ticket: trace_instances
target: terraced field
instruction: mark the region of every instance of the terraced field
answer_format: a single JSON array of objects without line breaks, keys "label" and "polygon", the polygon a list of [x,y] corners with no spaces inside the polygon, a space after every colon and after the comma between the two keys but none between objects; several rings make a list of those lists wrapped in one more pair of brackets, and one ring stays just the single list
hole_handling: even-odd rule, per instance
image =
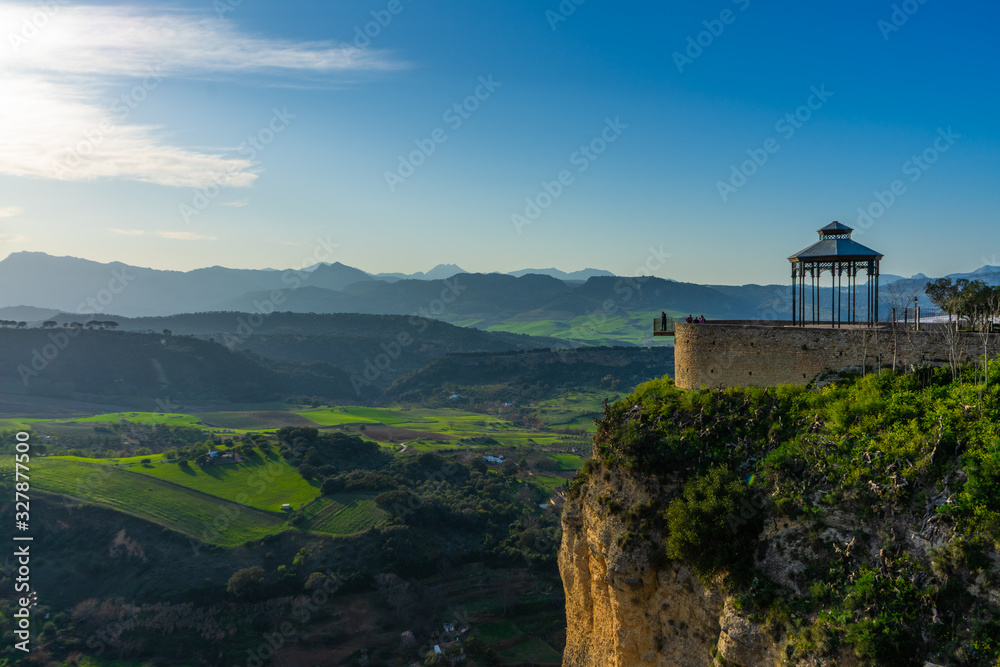
[{"label": "terraced field", "polygon": [[303,515],[308,519],[304,527],[309,531],[341,536],[356,534],[381,525],[388,521],[389,515],[375,504],[370,496],[351,494],[338,494],[330,497],[321,497],[303,509]]},{"label": "terraced field", "polygon": [[33,461],[32,489],[67,496],[76,500],[99,505],[154,522],[191,537],[222,546],[234,546],[287,528],[284,517],[276,512],[266,512],[145,475],[114,466],[101,466],[55,458],[40,458]]}]

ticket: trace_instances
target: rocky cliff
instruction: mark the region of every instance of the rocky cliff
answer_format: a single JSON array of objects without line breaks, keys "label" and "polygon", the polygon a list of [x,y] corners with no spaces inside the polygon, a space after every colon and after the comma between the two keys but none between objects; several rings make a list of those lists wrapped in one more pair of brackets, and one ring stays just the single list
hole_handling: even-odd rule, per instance
[{"label": "rocky cliff", "polygon": [[[978,523],[974,516],[998,518],[983,485],[1000,484],[1000,464],[984,477],[976,434],[989,411],[974,416],[970,405],[954,405],[936,416],[937,430],[914,425],[906,451],[890,449],[886,433],[900,434],[890,423],[865,423],[867,443],[850,430],[861,418],[816,413],[816,393],[788,389],[787,401],[772,390],[680,393],[666,380],[645,386],[606,412],[595,441],[595,457],[572,483],[563,512],[563,534],[559,562],[567,600],[566,667],[835,665],[841,667],[876,665],[1000,665],[1000,561],[995,542],[1000,525]],[[890,402],[916,401],[929,386],[902,393],[878,379],[826,391],[850,406],[877,387]],[[727,481],[711,488],[697,481],[714,474]],[[984,439],[1000,452],[1000,444],[992,433]],[[697,514],[700,504],[714,502],[709,512]],[[947,402],[939,389],[934,400]]]},{"label": "rocky cliff", "polygon": [[609,514],[600,499],[610,494],[631,505],[660,501],[665,495],[653,479],[644,485],[618,472],[607,471],[607,478],[600,476],[582,494],[565,505],[563,517],[563,541],[559,559],[567,600],[567,644],[563,663],[568,667],[629,667],[641,665],[664,667],[711,666],[715,655],[725,659],[727,664],[751,667],[782,664],[783,650],[779,636],[769,636],[763,627],[738,613],[730,596],[710,587],[706,588],[688,565],[661,558],[649,544],[623,550],[621,537],[629,532],[623,519]]}]

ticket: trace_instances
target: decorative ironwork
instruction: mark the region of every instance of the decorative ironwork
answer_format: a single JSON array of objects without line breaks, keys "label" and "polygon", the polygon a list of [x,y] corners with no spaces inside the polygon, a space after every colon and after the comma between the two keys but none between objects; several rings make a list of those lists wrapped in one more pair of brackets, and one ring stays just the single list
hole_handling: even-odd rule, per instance
[{"label": "decorative ironwork", "polygon": [[[808,322],[815,324],[823,323],[820,282],[824,272],[829,272],[831,277],[830,325],[836,327],[860,323],[858,293],[858,275],[863,273],[865,277],[866,299],[864,315],[866,324],[870,326],[878,323],[879,264],[883,255],[851,239],[852,229],[838,222],[834,222],[818,230],[820,241],[788,258],[791,263],[792,291],[792,324],[803,326]],[[808,316],[806,310],[807,292],[809,305]],[[846,292],[844,287],[846,275]],[[844,306],[846,296],[846,312]]]}]

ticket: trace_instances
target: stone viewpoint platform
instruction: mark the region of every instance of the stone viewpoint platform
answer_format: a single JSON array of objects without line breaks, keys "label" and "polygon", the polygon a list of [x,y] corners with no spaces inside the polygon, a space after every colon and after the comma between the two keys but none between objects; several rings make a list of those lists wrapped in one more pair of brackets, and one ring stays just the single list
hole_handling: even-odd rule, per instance
[{"label": "stone viewpoint platform", "polygon": [[[871,370],[889,367],[903,368],[957,364],[982,356],[984,341],[980,334],[949,331],[944,325],[920,329],[886,323],[875,325],[860,324],[832,327],[830,323],[793,326],[791,322],[758,320],[728,321],[710,321],[704,324],[687,323],[679,320],[674,322],[675,350],[675,384],[683,389],[716,388],[735,386],[772,386],[778,384],[807,384],[822,374],[832,372]],[[997,354],[999,335],[989,335],[989,354]]]}]

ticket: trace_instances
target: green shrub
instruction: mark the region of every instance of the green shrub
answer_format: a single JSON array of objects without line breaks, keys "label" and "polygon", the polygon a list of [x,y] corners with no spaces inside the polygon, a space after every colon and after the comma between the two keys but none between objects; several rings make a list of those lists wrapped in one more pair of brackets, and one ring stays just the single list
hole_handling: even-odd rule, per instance
[{"label": "green shrub", "polygon": [[672,501],[665,513],[669,532],[666,542],[667,556],[691,566],[704,580],[720,572],[727,571],[735,575],[744,574],[751,563],[758,536],[763,528],[763,514],[761,504],[746,484],[726,468],[718,467],[690,479],[683,487],[682,497]]}]

